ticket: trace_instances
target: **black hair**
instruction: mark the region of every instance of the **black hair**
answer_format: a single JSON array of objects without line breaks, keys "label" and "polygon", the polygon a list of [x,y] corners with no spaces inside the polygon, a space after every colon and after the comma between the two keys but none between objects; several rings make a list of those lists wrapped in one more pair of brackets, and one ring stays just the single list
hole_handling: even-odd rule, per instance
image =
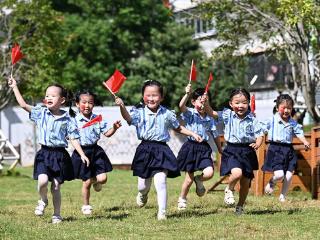
[{"label": "black hair", "polygon": [[95,94],[91,91],[87,89],[83,89],[85,90],[78,91],[75,96],[75,102],[78,103],[79,103],[80,100],[80,96],[83,95],[89,95],[93,97],[94,99],[94,105],[97,105],[102,106],[102,102],[98,99],[97,95]]},{"label": "black hair", "polygon": [[288,94],[280,94],[274,102],[276,103],[276,108],[279,108],[279,105],[284,102],[286,102],[290,103],[293,108],[294,104],[294,101],[290,95]]},{"label": "black hair", "polygon": [[142,97],[144,94],[145,88],[148,86],[158,86],[161,97],[165,96],[164,95],[164,92],[162,84],[158,81],[156,80],[146,80],[143,85],[142,88]]},{"label": "black hair", "polygon": [[[204,95],[205,91],[205,89],[203,88],[198,88],[194,91],[193,92],[191,96],[192,101],[193,100],[197,100],[198,98],[199,97]],[[207,93],[207,94],[210,101],[210,98],[209,93]]]},{"label": "black hair", "polygon": [[[159,81],[155,80],[145,80],[141,91],[143,97],[145,89],[145,88],[149,86],[157,86],[159,89],[159,91],[162,98],[164,96],[164,92],[162,84]],[[135,107],[140,108],[140,107],[144,107],[144,101],[142,98],[141,100],[137,105],[136,103]]]},{"label": "black hair", "polygon": [[75,112],[72,108],[73,98],[73,93],[70,91],[64,88],[62,85],[56,83],[48,86],[47,89],[50,87],[56,87],[60,88],[61,91],[60,96],[65,98],[65,105],[69,107],[69,114],[71,117],[75,117],[76,113]]},{"label": "black hair", "polygon": [[229,97],[230,101],[231,101],[234,96],[240,94],[244,95],[249,103],[250,103],[250,94],[246,89],[242,88],[237,88],[233,90],[232,91],[230,95],[230,99]]}]

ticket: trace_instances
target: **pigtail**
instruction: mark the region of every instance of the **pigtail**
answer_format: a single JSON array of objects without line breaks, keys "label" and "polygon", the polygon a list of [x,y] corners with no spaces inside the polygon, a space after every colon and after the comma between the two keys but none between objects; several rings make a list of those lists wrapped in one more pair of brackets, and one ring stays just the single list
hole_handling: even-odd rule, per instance
[{"label": "pigtail", "polygon": [[66,102],[66,106],[69,107],[69,111],[68,111],[70,116],[74,118],[76,116],[76,112],[72,109],[74,99],[73,97],[73,93],[71,91],[64,89],[65,93]]}]

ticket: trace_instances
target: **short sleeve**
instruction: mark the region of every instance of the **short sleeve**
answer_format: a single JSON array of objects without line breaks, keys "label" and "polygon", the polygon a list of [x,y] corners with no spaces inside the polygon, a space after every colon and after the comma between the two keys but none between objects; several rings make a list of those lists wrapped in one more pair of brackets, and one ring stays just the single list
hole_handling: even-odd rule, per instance
[{"label": "short sleeve", "polygon": [[169,122],[170,127],[174,129],[177,129],[180,125],[179,121],[177,119],[176,114],[172,111],[168,110],[166,111],[167,113],[167,119]]},{"label": "short sleeve", "polygon": [[29,119],[35,122],[37,122],[37,120],[41,119],[42,113],[45,111],[45,107],[41,106],[42,105],[38,105],[33,107],[32,107],[29,115]]},{"label": "short sleeve", "polygon": [[218,111],[217,114],[218,112],[218,117],[217,122],[219,123],[223,122],[222,123],[226,124],[230,118],[230,117],[232,110],[227,108],[224,108],[223,111]]},{"label": "short sleeve", "polygon": [[264,136],[264,132],[262,127],[260,123],[257,119],[254,119],[253,123],[254,127],[254,135],[256,138],[259,137]]},{"label": "short sleeve", "polygon": [[210,132],[213,138],[215,138],[219,136],[215,123],[215,122],[212,118],[210,125]]},{"label": "short sleeve", "polygon": [[76,120],[74,118],[70,118],[70,119],[67,125],[68,126],[67,131],[67,132],[69,139],[79,139],[80,137],[79,131],[77,127]]},{"label": "short sleeve", "polygon": [[131,125],[137,126],[138,124],[141,120],[141,118],[140,113],[138,108],[134,107],[130,110],[130,114],[131,120],[130,126]]},{"label": "short sleeve", "polygon": [[102,133],[104,133],[108,131],[108,126],[107,121],[103,121],[103,119],[100,123],[101,134]]},{"label": "short sleeve", "polygon": [[271,126],[272,119],[268,119],[264,121],[260,121],[259,123],[261,127],[263,132],[266,133],[270,130]]},{"label": "short sleeve", "polygon": [[192,112],[189,107],[188,109],[187,107],[187,110],[181,114],[181,118],[184,122],[189,123],[190,123],[190,121],[192,118]]},{"label": "short sleeve", "polygon": [[298,137],[303,137],[304,135],[304,134],[303,130],[302,125],[301,125],[296,122],[295,122],[293,126],[293,130],[294,134]]}]

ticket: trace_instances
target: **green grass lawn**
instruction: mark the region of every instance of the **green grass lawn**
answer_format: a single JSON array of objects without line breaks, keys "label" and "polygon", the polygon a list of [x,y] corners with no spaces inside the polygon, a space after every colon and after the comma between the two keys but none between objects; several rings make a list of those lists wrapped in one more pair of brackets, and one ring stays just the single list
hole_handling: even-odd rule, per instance
[{"label": "green grass lawn", "polygon": [[[32,178],[32,168],[18,168],[17,173],[10,176],[5,172],[0,178],[0,239],[84,239],[88,240],[101,239],[320,239],[319,227],[320,209],[320,201],[312,200],[309,193],[295,192],[289,192],[288,202],[283,204],[278,203],[276,196],[260,197],[248,196],[245,215],[239,216],[234,215],[234,208],[226,208],[223,203],[223,191],[216,191],[208,194],[201,198],[197,197],[193,185],[188,198],[188,207],[187,211],[179,212],[176,208],[178,198],[183,177],[168,180],[168,221],[156,221],[157,206],[154,186],[149,195],[149,203],[143,208],[138,208],[135,203],[135,199],[137,192],[137,180],[130,171],[115,170],[108,175],[109,179],[101,193],[92,192],[91,203],[94,208],[94,214],[90,217],[83,216],[80,210],[82,204],[80,195],[81,181],[66,182],[62,187],[62,214],[64,221],[60,224],[54,225],[50,223],[53,210],[51,200],[44,217],[36,217],[33,213],[38,197],[36,189],[36,182]],[[204,185],[209,186],[215,181],[213,180]]]}]

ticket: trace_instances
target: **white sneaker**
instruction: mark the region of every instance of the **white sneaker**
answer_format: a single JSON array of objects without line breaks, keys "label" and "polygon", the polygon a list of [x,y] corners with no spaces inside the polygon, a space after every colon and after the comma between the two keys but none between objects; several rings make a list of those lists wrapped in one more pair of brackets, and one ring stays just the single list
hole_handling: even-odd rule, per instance
[{"label": "white sneaker", "polygon": [[93,183],[93,188],[96,192],[100,192],[102,189],[102,184],[98,182],[94,182],[96,183]]},{"label": "white sneaker", "polygon": [[34,212],[36,216],[42,216],[44,213],[44,211],[46,207],[46,206],[49,204],[41,200],[38,200],[38,205],[36,207]]},{"label": "white sneaker", "polygon": [[179,197],[178,202],[178,208],[177,206],[178,210],[185,210],[187,207],[187,199],[186,199]]},{"label": "white sneaker", "polygon": [[279,199],[279,201],[283,203],[286,202],[286,199],[284,195],[282,194],[280,194]]},{"label": "white sneaker", "polygon": [[234,198],[233,191],[232,191],[227,187],[226,186],[225,192],[224,201],[226,205],[231,206],[235,204],[235,200]]},{"label": "white sneaker", "polygon": [[240,215],[244,213],[244,210],[243,206],[236,206],[235,213],[236,215]]},{"label": "white sneaker", "polygon": [[166,211],[164,210],[159,210],[158,215],[157,213],[157,218],[159,221],[163,220],[167,220],[166,213]]},{"label": "white sneaker", "polygon": [[52,224],[57,224],[62,222],[62,217],[57,215],[53,215],[52,218]]},{"label": "white sneaker", "polygon": [[265,186],[265,193],[271,195],[274,191],[274,183],[272,181],[268,181],[270,182]]},{"label": "white sneaker", "polygon": [[81,209],[82,213],[85,215],[91,215],[92,213],[92,206],[88,205],[83,205]]},{"label": "white sneaker", "polygon": [[147,194],[143,195],[142,193],[138,192],[136,199],[136,202],[139,207],[141,207],[145,206],[148,200],[148,196]]},{"label": "white sneaker", "polygon": [[196,194],[200,197],[201,197],[205,194],[206,190],[204,186],[202,180],[201,182],[200,177],[202,176],[198,175],[194,177],[194,181],[196,186]]}]

